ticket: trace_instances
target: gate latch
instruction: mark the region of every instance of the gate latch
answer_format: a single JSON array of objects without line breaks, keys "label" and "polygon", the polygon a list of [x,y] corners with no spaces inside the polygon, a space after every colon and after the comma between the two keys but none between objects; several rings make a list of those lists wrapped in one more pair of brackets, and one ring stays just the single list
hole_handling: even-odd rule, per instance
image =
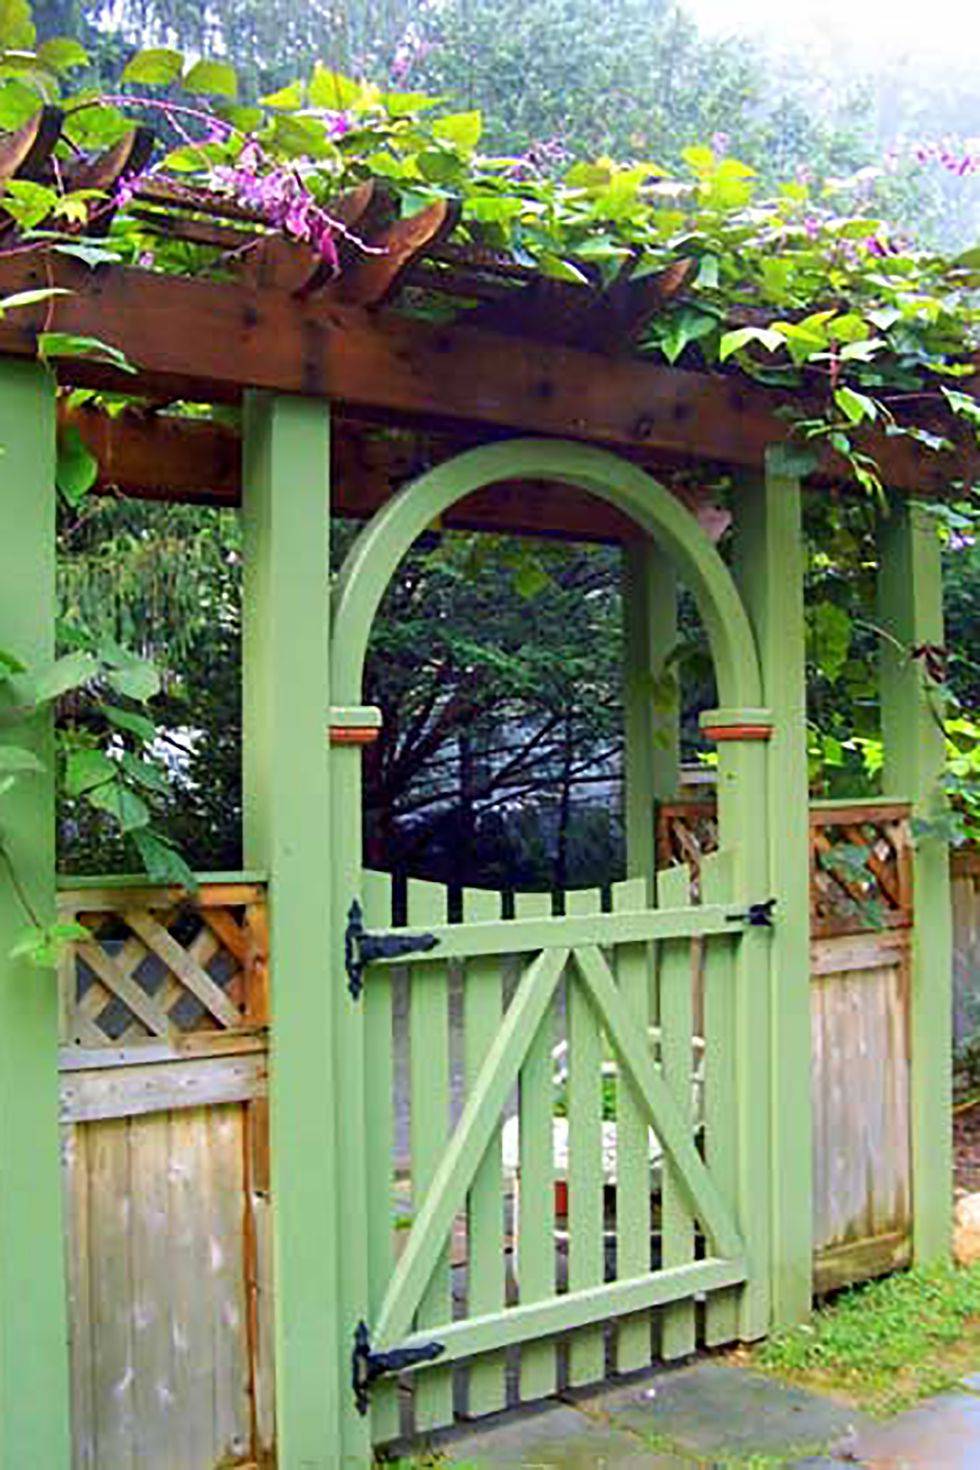
[{"label": "gate latch", "polygon": [[351,903],[345,935],[345,964],[350,994],[357,1001],[363,989],[363,973],[365,966],[376,960],[394,958],[409,954],[429,951],[439,944],[438,936],[428,933],[384,934],[365,931],[363,923],[363,911],[356,897]]},{"label": "gate latch", "polygon": [[730,922],[743,924],[753,927],[773,927],[773,912],[777,899],[771,898],[761,902],[751,903],[745,911],[726,915],[726,919]]},{"label": "gate latch", "polygon": [[436,1359],[445,1351],[444,1344],[437,1342],[426,1343],[416,1347],[395,1349],[384,1352],[372,1352],[370,1346],[370,1334],[366,1324],[362,1319],[355,1330],[352,1357],[352,1386],[358,1413],[363,1416],[368,1412],[370,1388],[374,1381],[383,1374],[396,1373]]}]

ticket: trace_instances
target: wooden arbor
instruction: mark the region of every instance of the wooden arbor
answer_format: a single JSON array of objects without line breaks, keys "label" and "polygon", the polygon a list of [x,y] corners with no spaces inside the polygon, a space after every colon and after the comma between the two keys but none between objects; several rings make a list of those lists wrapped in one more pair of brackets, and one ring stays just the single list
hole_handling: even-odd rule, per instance
[{"label": "wooden arbor", "polygon": [[[404,478],[485,438],[506,440],[476,453],[510,482],[498,498],[481,492],[455,506],[458,522],[626,541],[629,867],[632,877],[653,885],[653,801],[673,794],[675,752],[653,740],[645,691],[673,619],[671,555],[686,540],[685,576],[706,579],[709,560],[691,514],[672,503],[650,518],[640,509],[650,482],[624,457],[621,474],[634,488],[601,512],[565,485],[603,490],[582,468],[589,450],[506,443],[515,431],[600,445],[644,466],[699,461],[738,469],[736,594],[708,584],[704,602],[734,702],[711,721],[722,759],[721,815],[754,866],[752,887],[776,899],[778,921],[766,948],[755,942],[754,988],[732,1016],[733,1048],[755,1071],[733,1147],[763,1168],[738,1186],[738,1225],[754,1245],[742,1329],[747,1337],[803,1316],[811,1299],[810,1202],[808,867],[800,486],[766,457],[787,432],[769,400],[730,379],[675,372],[574,345],[469,326],[433,327],[387,309],[294,295],[280,284],[190,282],[122,268],[95,273],[19,256],[2,267],[2,294],[56,281],[74,293],[57,301],[53,322],[11,316],[0,325],[0,437],[11,531],[1,550],[3,639],[27,659],[47,656],[53,640],[54,382],[30,360],[42,325],[110,341],[138,367],[135,380],[83,359],[66,367],[63,382],[137,389],[154,400],[244,401],[243,439],[161,414],[109,423],[87,415],[82,429],[109,450],[107,478],[132,492],[242,502],[246,525],[246,863],[269,874],[274,988],[272,1100],[277,1259],[279,1461],[288,1470],[366,1461],[367,1433],[350,1408],[350,1348],[366,1248],[337,1204],[356,1194],[356,1155],[341,1141],[365,1102],[357,1090],[357,1003],[329,977],[340,936],[327,908],[324,875],[343,858],[351,813],[335,804],[335,771],[358,760],[350,744],[328,759],[325,725],[356,726],[356,651],[344,641],[331,655],[327,563],[330,503],[365,516]],[[0,1445],[10,1463],[69,1463],[56,1126],[54,1001],[34,973],[4,957],[0,968]],[[931,838],[917,844],[914,876],[920,914],[913,957],[912,1009],[915,1248],[920,1260],[945,1252],[949,1198],[949,933],[945,850]],[[880,460],[896,496],[881,526],[881,616],[903,647],[942,642],[938,543],[902,494],[963,471],[954,456],[927,461],[899,441],[882,442]],[[887,789],[923,812],[931,806],[944,751],[914,663],[893,648],[882,657]],[[53,910],[52,780],[39,776],[10,812],[7,837],[40,909]],[[4,879],[0,950],[21,922]],[[731,641],[744,610],[753,651],[736,655]],[[446,509],[486,476],[456,483]],[[37,747],[46,753],[51,732],[38,720]]]}]

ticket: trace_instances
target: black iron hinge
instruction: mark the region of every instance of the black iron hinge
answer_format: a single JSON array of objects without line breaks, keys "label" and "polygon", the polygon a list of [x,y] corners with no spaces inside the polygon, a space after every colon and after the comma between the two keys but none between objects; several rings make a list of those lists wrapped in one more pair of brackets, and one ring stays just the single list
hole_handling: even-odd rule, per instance
[{"label": "black iron hinge", "polygon": [[352,1386],[358,1413],[363,1416],[368,1412],[370,1387],[382,1374],[397,1373],[436,1359],[445,1351],[444,1345],[438,1342],[431,1342],[411,1348],[392,1349],[385,1352],[371,1352],[370,1335],[366,1324],[362,1319],[355,1330],[352,1357]]},{"label": "black iron hinge", "polygon": [[439,944],[438,936],[427,933],[374,933],[366,931],[363,924],[363,911],[356,897],[351,903],[345,935],[345,965],[350,993],[356,1001],[360,996],[363,988],[363,972],[366,965],[378,959],[396,958],[405,955],[429,951]]},{"label": "black iron hinge", "polygon": [[730,922],[743,924],[754,927],[773,927],[773,912],[777,899],[771,898],[762,902],[751,903],[745,911],[726,915],[726,919]]}]

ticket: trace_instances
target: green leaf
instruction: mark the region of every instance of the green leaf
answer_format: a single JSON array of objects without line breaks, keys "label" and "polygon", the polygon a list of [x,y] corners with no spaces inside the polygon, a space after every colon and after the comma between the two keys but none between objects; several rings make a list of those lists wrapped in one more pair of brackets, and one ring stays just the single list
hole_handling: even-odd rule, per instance
[{"label": "green leaf", "polygon": [[72,751],[67,758],[65,772],[65,790],[67,795],[74,798],[118,778],[119,770],[118,764],[99,750],[83,749]]},{"label": "green leaf", "polygon": [[851,424],[856,425],[866,421],[871,423],[877,419],[879,410],[877,405],[873,399],[845,385],[836,389],[834,393],[835,403]]},{"label": "green leaf", "polygon": [[80,651],[64,655],[40,673],[29,674],[30,691],[33,703],[40,704],[53,700],[70,691],[85,685],[98,673],[98,662],[91,654]]},{"label": "green leaf", "polygon": [[0,50],[31,50],[35,45],[36,33],[30,5],[27,0],[0,0]]},{"label": "green leaf", "polygon": [[847,612],[835,603],[825,600],[816,604],[810,611],[810,622],[813,638],[815,658],[825,676],[832,683],[836,681],[848,657],[852,634],[852,621]]},{"label": "green leaf", "polygon": [[473,152],[482,134],[482,115],[478,110],[460,113],[451,114],[436,120],[432,126],[433,136],[441,141],[447,142],[466,153]]},{"label": "green leaf", "polygon": [[296,80],[272,93],[264,96],[259,100],[264,106],[278,110],[293,111],[302,107],[306,99],[306,89],[301,81]]},{"label": "green leaf", "polygon": [[785,338],[781,331],[774,328],[763,328],[747,326],[732,330],[722,335],[719,346],[719,359],[723,362],[749,344],[757,342],[772,353],[785,345]]},{"label": "green leaf", "polygon": [[685,307],[674,312],[661,324],[659,344],[662,352],[669,362],[675,363],[689,345],[709,335],[717,328],[718,322],[714,315],[700,311],[692,307]]},{"label": "green leaf", "polygon": [[103,703],[100,707],[107,720],[119,729],[136,736],[145,744],[151,743],[155,738],[157,733],[154,723],[142,715],[109,704]]},{"label": "green leaf", "polygon": [[94,808],[106,812],[116,820],[123,833],[133,832],[146,826],[150,820],[150,811],[143,799],[130,790],[121,780],[117,779],[84,792],[86,801]]},{"label": "green leaf", "polygon": [[7,775],[16,775],[42,772],[45,767],[33,751],[20,746],[0,744],[0,773]]},{"label": "green leaf", "polygon": [[48,217],[56,207],[59,197],[55,190],[30,180],[12,179],[7,182],[3,202],[7,213],[25,230],[32,230]]},{"label": "green leaf", "polygon": [[[308,87],[308,101],[315,107],[330,111],[344,111],[355,105],[364,95],[364,88],[360,82],[325,66],[317,60]],[[263,99],[268,103],[269,99]]]},{"label": "green leaf", "polygon": [[202,58],[193,65],[183,78],[182,85],[187,92],[233,99],[237,96],[238,82],[234,67],[227,62]]},{"label": "green leaf", "polygon": [[125,667],[112,670],[108,675],[108,682],[117,693],[142,703],[152,698],[159,693],[161,685],[160,675],[152,663],[135,660]]},{"label": "green leaf", "polygon": [[0,315],[4,315],[7,311],[41,303],[56,297],[74,294],[65,288],[51,287],[45,287],[16,292],[6,297],[0,298]]},{"label": "green leaf", "polygon": [[157,833],[147,828],[139,828],[130,834],[148,876],[155,883],[178,886],[192,893],[198,888],[196,876],[173,845]]},{"label": "green leaf", "polygon": [[103,363],[130,374],[134,374],[138,371],[121,350],[95,337],[61,332],[44,332],[38,336],[38,355],[44,361],[66,358],[84,358]]},{"label": "green leaf", "polygon": [[180,52],[167,48],[150,48],[138,52],[127,64],[122,73],[122,81],[142,86],[167,86],[179,80],[183,69],[183,58]]},{"label": "green leaf", "polygon": [[88,54],[78,41],[69,37],[54,37],[42,43],[38,50],[38,59],[45,66],[56,73],[62,73],[78,67],[87,65],[89,61]]},{"label": "green leaf", "polygon": [[170,790],[170,782],[164,770],[153,762],[141,759],[127,752],[122,755],[120,764],[124,772],[133,782],[147,790],[162,795],[168,794]]},{"label": "green leaf", "polygon": [[98,476],[98,461],[87,448],[76,425],[70,425],[59,433],[56,466],[56,486],[70,505],[77,505],[94,485]]},{"label": "green leaf", "polygon": [[545,252],[539,258],[538,263],[542,274],[550,278],[580,285],[588,285],[588,277],[571,262],[549,252]]}]

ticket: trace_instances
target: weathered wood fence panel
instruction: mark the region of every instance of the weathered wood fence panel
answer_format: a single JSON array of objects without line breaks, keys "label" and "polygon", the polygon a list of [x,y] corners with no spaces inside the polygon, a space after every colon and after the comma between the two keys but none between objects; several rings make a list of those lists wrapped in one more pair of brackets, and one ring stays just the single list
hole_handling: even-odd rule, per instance
[{"label": "weathered wood fence panel", "polygon": [[[911,1241],[911,1162],[909,1097],[909,939],[914,919],[907,803],[860,801],[847,803],[817,802],[811,807],[811,1005],[814,1202],[814,1290],[821,1292],[884,1272],[909,1260]],[[658,814],[658,863],[687,862],[697,885],[701,864],[718,843],[714,802],[702,800],[665,805]],[[980,888],[974,886],[960,910],[971,919],[980,960]],[[969,881],[980,886],[979,862]]]},{"label": "weathered wood fence panel", "polygon": [[61,967],[61,1109],[69,1284],[74,1470],[197,1470],[270,1464],[274,1446],[271,1261],[267,1154],[265,896],[259,883],[204,884],[193,901],[168,890],[104,884],[61,893],[61,912],[78,917],[92,932]]},{"label": "weathered wood fence panel", "polygon": [[951,890],[953,917],[953,938],[954,1042],[961,1044],[980,1030],[980,850],[971,847],[954,852],[951,861]]}]

